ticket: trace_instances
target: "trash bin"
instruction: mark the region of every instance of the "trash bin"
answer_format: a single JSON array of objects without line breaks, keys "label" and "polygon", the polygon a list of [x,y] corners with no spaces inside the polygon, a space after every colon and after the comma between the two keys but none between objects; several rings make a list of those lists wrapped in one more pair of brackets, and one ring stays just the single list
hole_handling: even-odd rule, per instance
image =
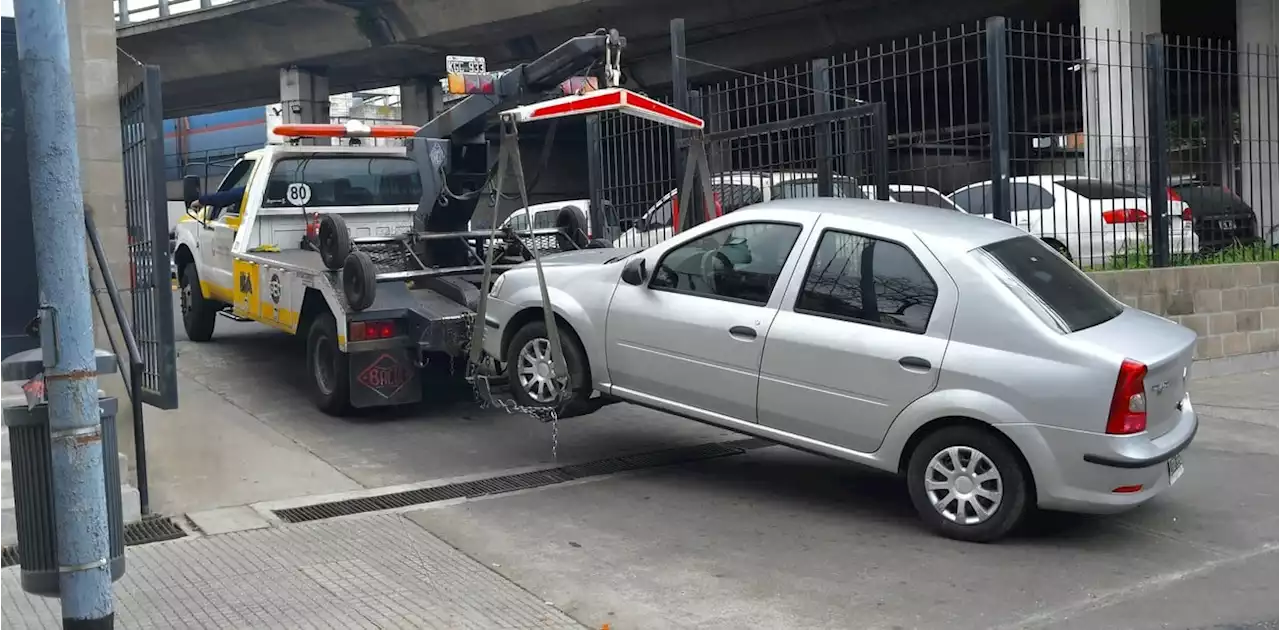
[{"label": "trash bin", "polygon": [[[6,397],[3,402],[3,422],[8,429],[15,516],[22,587],[27,592],[55,598],[60,593],[49,418],[49,406],[41,395],[38,402],[29,408],[24,397]],[[118,401],[99,394],[99,400],[109,540],[109,561],[113,582],[125,574],[123,519],[117,435],[115,423]],[[0,377],[5,381],[28,382],[44,371],[41,348],[12,355],[0,362]],[[102,350],[95,350],[95,361],[98,374],[113,373],[116,366],[115,355]]]}]

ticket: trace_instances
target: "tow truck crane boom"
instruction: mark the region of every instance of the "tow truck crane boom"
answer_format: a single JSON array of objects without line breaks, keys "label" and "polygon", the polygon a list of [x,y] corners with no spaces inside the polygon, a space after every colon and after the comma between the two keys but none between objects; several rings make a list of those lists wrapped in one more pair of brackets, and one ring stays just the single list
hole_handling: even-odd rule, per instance
[{"label": "tow truck crane boom", "polygon": [[[485,74],[482,86],[421,127],[408,142],[408,153],[416,161],[422,184],[422,196],[414,220],[415,231],[423,232],[456,233],[465,231],[492,173],[495,158],[489,150],[490,114],[517,104],[522,97],[544,94],[584,70],[600,66],[604,87],[614,87],[619,80],[618,61],[626,40],[615,31],[601,29],[595,33],[572,38],[539,58],[506,71]],[[422,240],[419,254],[429,266],[462,266],[468,263],[468,249],[464,240]]]}]

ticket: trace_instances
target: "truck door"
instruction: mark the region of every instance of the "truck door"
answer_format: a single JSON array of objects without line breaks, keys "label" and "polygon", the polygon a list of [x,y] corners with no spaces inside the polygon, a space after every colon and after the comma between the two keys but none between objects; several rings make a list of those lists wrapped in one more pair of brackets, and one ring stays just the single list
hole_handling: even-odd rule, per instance
[{"label": "truck door", "polygon": [[[239,203],[209,210],[208,229],[200,231],[202,258],[208,268],[197,269],[202,279],[214,285],[225,295],[233,295],[237,289],[236,280],[233,273],[233,260],[231,249],[241,221],[241,214],[246,204],[243,198]],[[247,187],[256,161],[248,159],[239,161],[230,171],[216,190],[223,191],[239,187]]]}]

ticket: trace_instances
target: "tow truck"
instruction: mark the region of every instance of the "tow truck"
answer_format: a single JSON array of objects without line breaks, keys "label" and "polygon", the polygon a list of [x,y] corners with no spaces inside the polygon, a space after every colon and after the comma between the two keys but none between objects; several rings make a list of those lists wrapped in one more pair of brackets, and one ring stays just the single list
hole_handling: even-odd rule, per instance
[{"label": "tow truck", "polygon": [[[277,126],[272,133],[293,139],[292,144],[268,146],[245,154],[220,183],[218,191],[245,189],[238,205],[193,209],[201,195],[198,178],[183,179],[188,216],[177,225],[174,255],[185,334],[195,343],[211,340],[218,317],[260,323],[306,339],[305,365],[316,405],[327,414],[344,415],[355,409],[417,403],[425,388],[462,379],[483,297],[482,289],[500,272],[539,255],[522,238],[553,236],[561,250],[612,246],[605,240],[588,240],[578,213],[563,212],[554,227],[514,234],[511,230],[470,230],[472,216],[482,196],[502,187],[490,185],[496,171],[503,177],[490,147],[501,126],[601,111],[616,111],[701,128],[701,120],[621,87],[619,59],[626,41],[615,30],[601,30],[569,40],[536,60],[499,72],[450,72],[449,92],[467,95],[422,127],[306,124]],[[336,138],[355,144],[366,138],[404,138],[404,147],[307,145],[302,140]],[[537,100],[558,90],[559,98]],[[490,119],[501,111],[502,125]]]}]

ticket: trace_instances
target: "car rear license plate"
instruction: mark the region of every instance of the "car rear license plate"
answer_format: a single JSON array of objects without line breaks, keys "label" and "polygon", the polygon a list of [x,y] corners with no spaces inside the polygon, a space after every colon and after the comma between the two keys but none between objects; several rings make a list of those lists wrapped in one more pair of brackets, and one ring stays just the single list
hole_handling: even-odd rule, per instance
[{"label": "car rear license plate", "polygon": [[1218,223],[1220,229],[1225,230],[1235,230],[1236,225],[1234,220],[1219,220]]},{"label": "car rear license plate", "polygon": [[1167,465],[1169,476],[1169,481],[1170,485],[1173,485],[1183,473],[1184,469],[1181,453],[1167,460]]}]

